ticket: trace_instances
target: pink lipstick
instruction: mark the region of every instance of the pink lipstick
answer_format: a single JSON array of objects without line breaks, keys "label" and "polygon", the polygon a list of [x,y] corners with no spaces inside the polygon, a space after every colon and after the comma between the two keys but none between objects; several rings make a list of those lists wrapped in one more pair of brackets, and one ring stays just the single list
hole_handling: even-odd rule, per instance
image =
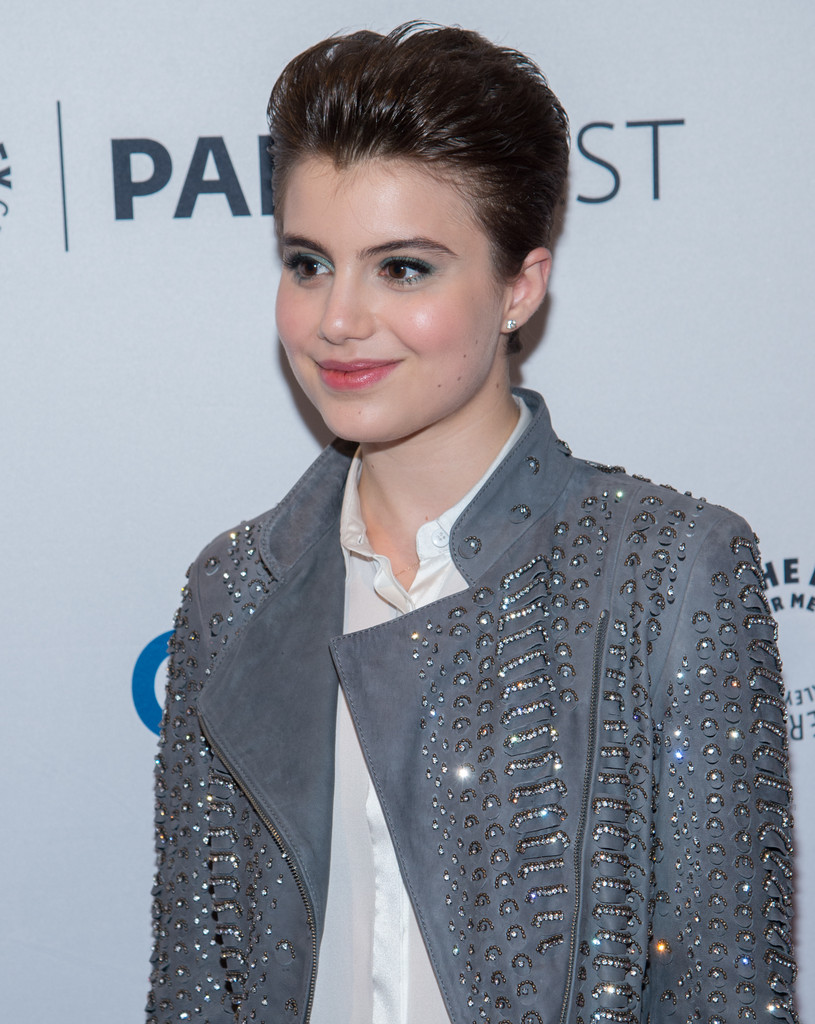
[{"label": "pink lipstick", "polygon": [[320,376],[324,384],[333,390],[342,391],[359,390],[374,385],[386,377],[398,365],[398,361],[368,360],[357,360],[346,362],[326,360],[318,363]]}]

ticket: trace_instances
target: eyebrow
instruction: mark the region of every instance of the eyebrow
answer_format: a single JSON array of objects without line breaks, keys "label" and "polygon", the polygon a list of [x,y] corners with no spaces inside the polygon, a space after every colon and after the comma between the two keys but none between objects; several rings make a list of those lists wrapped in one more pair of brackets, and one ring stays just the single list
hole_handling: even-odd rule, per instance
[{"label": "eyebrow", "polygon": [[[454,258],[458,258],[457,254],[442,243],[433,240],[422,236],[417,236],[412,238],[391,240],[378,245],[366,248],[357,253],[357,257],[362,260],[397,252],[408,250],[420,251]],[[281,240],[283,247],[304,248],[328,256],[327,250],[318,242],[303,236],[285,234]]]},{"label": "eyebrow", "polygon": [[421,236],[390,241],[379,245],[367,248],[358,255],[363,258],[370,258],[391,253],[410,249],[457,258],[457,254],[441,243]]}]

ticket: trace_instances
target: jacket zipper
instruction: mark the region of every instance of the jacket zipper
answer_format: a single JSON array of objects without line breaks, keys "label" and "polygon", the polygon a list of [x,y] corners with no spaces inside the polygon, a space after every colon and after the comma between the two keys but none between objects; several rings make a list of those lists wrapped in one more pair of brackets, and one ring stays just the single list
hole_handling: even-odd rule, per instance
[{"label": "jacket zipper", "polygon": [[306,1008],[302,1024],[308,1024],[313,998],[316,980],[317,956],[317,942],[315,921],[311,899],[301,879],[290,851],[286,847],[282,837],[234,768],[217,744],[213,742],[203,721],[199,716],[201,728],[211,748],[221,760],[236,781],[280,849],[290,869],[305,906],[312,944],[312,963]]},{"label": "jacket zipper", "polygon": [[588,813],[588,804],[593,775],[593,769],[596,739],[596,717],[600,683],[600,672],[602,660],[602,653],[607,631],[608,611],[603,609],[598,619],[593,656],[592,686],[589,710],[588,752],[592,762],[585,773],[580,813],[575,838],[575,852],[574,856],[575,878],[574,917],[571,930],[567,980],[560,1020],[560,1024],[565,1024],[574,972],[575,954],[581,897],[581,863],[583,848],[583,841]]}]

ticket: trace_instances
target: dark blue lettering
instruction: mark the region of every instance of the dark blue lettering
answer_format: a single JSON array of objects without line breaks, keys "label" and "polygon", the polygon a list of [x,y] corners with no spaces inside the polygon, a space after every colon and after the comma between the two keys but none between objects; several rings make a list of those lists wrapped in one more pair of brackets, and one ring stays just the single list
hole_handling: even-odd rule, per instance
[{"label": "dark blue lettering", "polygon": [[764,573],[765,587],[767,588],[778,585],[778,578],[772,562],[766,562],[764,569]]},{"label": "dark blue lettering", "polygon": [[260,181],[261,197],[261,215],[272,215],[274,211],[274,205],[272,187],[272,161],[269,149],[270,140],[268,134],[258,137],[259,149]]},{"label": "dark blue lettering", "polygon": [[684,119],[673,119],[669,120],[657,120],[629,121],[625,123],[628,128],[648,127],[652,128],[652,164],[653,186],[653,199],[657,201],[660,197],[659,158],[659,128],[667,126],[680,126],[685,124]]},{"label": "dark blue lettering", "polygon": [[799,582],[798,571],[798,558],[784,559],[784,582],[787,584],[795,583]]},{"label": "dark blue lettering", "polygon": [[611,191],[604,195],[597,197],[577,196],[578,201],[586,203],[601,203],[613,199],[619,191],[620,183],[620,176],[617,170],[613,165],[590,152],[584,145],[584,137],[587,132],[596,128],[613,129],[614,124],[605,122],[593,122],[583,126],[578,134],[577,145],[579,152],[588,160],[606,169],[612,176],[613,184]]},{"label": "dark blue lettering", "polygon": [[[0,185],[12,189],[12,184],[10,176],[12,167],[8,166],[0,170]],[[0,216],[5,217],[8,213],[9,209],[8,204],[4,201],[0,199]],[[0,141],[0,159],[5,160],[8,158],[4,144]]]},{"label": "dark blue lettering", "polygon": [[[170,179],[172,171],[172,163],[170,155],[164,146],[152,139],[111,139],[114,187],[115,219],[133,219],[133,197],[153,194],[163,189]],[[147,155],[153,162],[153,172],[147,179],[137,182],[133,181],[131,167],[131,156],[136,153]]]},{"label": "dark blue lettering", "polygon": [[[223,194],[226,198],[233,216],[249,216],[250,212],[240,185],[233,165],[222,137],[200,137],[197,142],[195,149],[174,216],[176,218],[187,218],[191,216],[198,196],[202,194]],[[208,158],[211,153],[219,176],[214,179],[203,179]]]}]

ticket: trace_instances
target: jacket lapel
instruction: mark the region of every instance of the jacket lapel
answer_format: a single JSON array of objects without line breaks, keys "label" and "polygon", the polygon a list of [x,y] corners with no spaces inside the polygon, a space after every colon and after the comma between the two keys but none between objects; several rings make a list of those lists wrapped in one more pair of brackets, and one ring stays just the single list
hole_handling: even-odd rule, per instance
[{"label": "jacket lapel", "polygon": [[209,739],[264,818],[279,833],[313,899],[318,936],[322,930],[327,889],[332,817],[336,707],[338,682],[329,647],[330,638],[342,632],[344,599],[344,567],[339,538],[339,510],[348,457],[329,448],[272,516],[281,529],[268,528],[259,553],[276,578],[274,588],[200,697],[199,711]]}]

